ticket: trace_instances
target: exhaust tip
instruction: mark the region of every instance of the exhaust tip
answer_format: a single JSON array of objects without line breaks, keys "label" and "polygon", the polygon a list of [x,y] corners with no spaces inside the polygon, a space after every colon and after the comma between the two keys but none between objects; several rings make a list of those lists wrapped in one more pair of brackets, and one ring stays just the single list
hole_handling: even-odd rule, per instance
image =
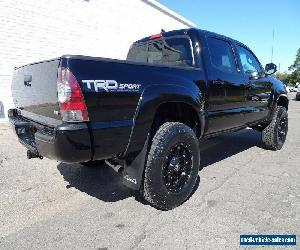
[{"label": "exhaust tip", "polygon": [[27,158],[29,159],[36,158],[43,159],[43,156],[40,155],[32,152],[33,151],[27,150]]},{"label": "exhaust tip", "polygon": [[120,173],[122,172],[124,168],[123,167],[122,165],[118,164],[115,162],[110,162],[109,160],[105,160],[105,163],[115,171],[115,172]]}]

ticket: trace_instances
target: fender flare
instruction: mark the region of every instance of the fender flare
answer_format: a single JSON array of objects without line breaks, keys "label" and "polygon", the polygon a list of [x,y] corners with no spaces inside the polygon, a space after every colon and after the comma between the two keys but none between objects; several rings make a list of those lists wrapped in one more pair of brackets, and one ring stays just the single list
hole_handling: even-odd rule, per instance
[{"label": "fender flare", "polygon": [[280,98],[282,98],[286,99],[287,103],[287,107],[289,103],[289,99],[286,93],[274,91],[273,93],[273,97],[271,102],[269,114],[267,120],[269,123],[272,119],[273,115],[275,111]]},{"label": "fender flare", "polygon": [[286,100],[287,102],[287,109],[289,104],[289,99],[287,94],[283,93],[280,94],[278,94],[276,99],[275,100],[275,104],[274,105],[278,103],[280,98],[282,98]]},{"label": "fender flare", "polygon": [[172,102],[181,102],[192,106],[197,113],[200,122],[201,130],[201,135],[203,134],[204,126],[204,103],[202,95],[197,85],[188,83],[187,86],[178,85],[174,84],[163,84],[165,85],[157,84],[151,85],[145,88],[140,98],[134,117],[133,124],[131,132],[127,146],[123,156],[125,156],[132,152],[141,151],[147,138],[147,136],[150,130],[157,110],[160,105],[165,103]]},{"label": "fender flare", "polygon": [[204,105],[202,96],[199,88],[195,85],[190,89],[179,85],[169,84],[167,85],[151,85],[144,90],[141,96],[134,118],[134,123],[126,150],[124,154],[124,159],[130,152],[138,152],[137,155],[129,165],[125,160],[125,164],[123,172],[123,184],[129,188],[136,190],[139,190],[142,182],[146,159],[149,147],[150,131],[157,109],[161,104],[169,102],[182,102],[192,106],[197,112],[199,118],[202,134],[204,130]]}]

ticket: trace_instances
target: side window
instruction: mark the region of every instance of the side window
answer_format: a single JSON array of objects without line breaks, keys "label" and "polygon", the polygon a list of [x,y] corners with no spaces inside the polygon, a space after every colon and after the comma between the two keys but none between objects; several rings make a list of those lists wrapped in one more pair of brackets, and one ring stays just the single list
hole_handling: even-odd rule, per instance
[{"label": "side window", "polygon": [[259,63],[252,53],[247,49],[243,47],[239,46],[236,46],[242,66],[243,70],[244,70],[245,74],[250,75],[255,72],[259,73],[263,72]]},{"label": "side window", "polygon": [[163,63],[165,64],[177,66],[191,66],[193,65],[193,61],[191,48],[189,40],[186,38],[166,38],[165,41],[164,46],[163,57]]},{"label": "side window", "polygon": [[219,39],[213,38],[208,38],[208,43],[211,59],[212,65],[219,70],[225,72],[232,73],[236,73],[237,71],[236,65],[231,45],[227,42]]},{"label": "side window", "polygon": [[193,63],[190,44],[188,39],[184,38],[165,38],[164,40],[160,39],[154,40],[149,42],[148,57],[148,63],[155,64],[163,64],[173,66],[191,66]]}]

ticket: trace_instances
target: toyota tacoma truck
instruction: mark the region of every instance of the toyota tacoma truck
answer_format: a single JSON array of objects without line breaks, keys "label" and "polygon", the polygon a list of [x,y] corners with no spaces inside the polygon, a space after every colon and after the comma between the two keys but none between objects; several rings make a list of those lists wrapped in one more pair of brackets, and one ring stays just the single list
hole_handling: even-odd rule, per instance
[{"label": "toyota tacoma truck", "polygon": [[270,63],[263,67],[253,52],[244,44],[233,39],[211,32],[192,28],[159,33],[134,42],[130,48],[126,60],[119,60],[73,55],[65,55],[55,59],[31,64],[16,68],[13,73],[12,92],[15,108],[9,111],[9,119],[19,140],[27,149],[27,158],[41,158],[45,157],[68,163],[81,163],[88,166],[97,161],[105,160],[108,165],[120,171],[124,184],[129,187],[140,191],[145,199],[155,207],[164,210],[171,209],[183,203],[191,194],[195,185],[200,165],[199,145],[203,138],[215,136],[228,131],[237,131],[248,127],[261,131],[264,148],[275,150],[281,149],[286,139],[288,128],[288,99],[285,84],[271,76],[276,70],[276,64]]}]

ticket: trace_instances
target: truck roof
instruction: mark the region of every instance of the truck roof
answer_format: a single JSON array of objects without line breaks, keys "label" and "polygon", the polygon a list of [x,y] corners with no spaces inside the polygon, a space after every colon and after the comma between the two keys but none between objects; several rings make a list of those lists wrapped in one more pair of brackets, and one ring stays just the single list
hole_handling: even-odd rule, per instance
[{"label": "truck roof", "polygon": [[[157,33],[157,35],[159,34],[163,34],[163,37],[168,37],[178,35],[183,35],[187,34],[188,30],[191,30],[189,29],[180,29],[178,30],[174,30],[166,32],[162,31],[162,33]],[[142,43],[146,42],[150,40],[150,36],[146,36],[148,37],[145,37],[141,39],[134,42],[135,43]]]},{"label": "truck roof", "polygon": [[[198,32],[199,33],[203,35],[210,35],[217,36],[225,40],[229,40],[233,42],[241,45],[249,49],[246,45],[241,42],[229,37],[213,32],[201,29],[195,28],[187,28],[189,29],[184,29],[174,30],[166,32],[163,31],[161,34],[164,36],[162,37],[169,37],[179,35],[185,35],[190,31]],[[134,44],[143,43],[149,41],[151,36],[148,36],[134,42]],[[157,36],[159,34],[158,32]]]}]

